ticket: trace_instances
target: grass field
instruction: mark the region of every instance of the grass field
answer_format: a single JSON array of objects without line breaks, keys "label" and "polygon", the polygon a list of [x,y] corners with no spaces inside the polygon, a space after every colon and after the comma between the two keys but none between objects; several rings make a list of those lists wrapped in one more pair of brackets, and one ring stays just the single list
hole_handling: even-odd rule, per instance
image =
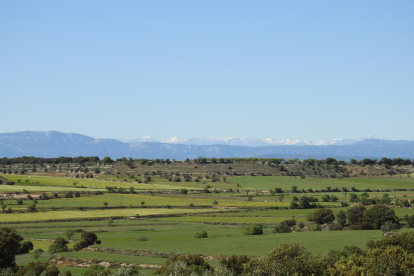
[{"label": "grass field", "polygon": [[272,176],[259,176],[255,177],[231,177],[227,178],[227,181],[234,184],[239,183],[243,188],[256,189],[267,191],[279,187],[285,190],[291,190],[292,186],[296,186],[300,189],[307,189],[311,188],[317,190],[325,189],[329,186],[333,188],[338,188],[345,187],[349,189],[352,187],[359,189],[414,189],[414,179],[371,179],[365,178],[351,179],[353,178],[333,179],[309,178],[302,179],[298,177]]},{"label": "grass field", "polygon": [[32,221],[41,221],[49,220],[70,219],[93,218],[102,218],[120,216],[135,216],[137,213],[141,216],[153,215],[168,214],[177,214],[216,211],[216,210],[211,209],[155,209],[143,208],[139,209],[139,210],[135,208],[131,209],[117,209],[99,210],[77,211],[55,211],[43,212],[29,213],[7,214],[1,214],[0,226],[2,222],[14,222],[21,221],[25,222]]},{"label": "grass field", "polygon": [[[165,183],[163,184],[158,184],[154,181],[150,183],[146,184],[135,183],[116,181],[110,181],[90,179],[79,178],[59,177],[41,176],[33,175],[0,175],[12,181],[16,182],[16,187],[21,186],[45,186],[68,187],[72,187],[76,189],[81,189],[77,187],[83,187],[92,189],[104,189],[108,186],[115,186],[125,188],[133,187],[138,190],[178,190],[186,186],[172,186]],[[19,178],[21,181],[19,184],[17,181]],[[76,182],[76,185],[72,184]]]},{"label": "grass field", "polygon": [[[0,192],[15,193],[27,190],[32,194],[58,192],[60,197],[47,200],[37,200],[38,212],[28,213],[26,208],[35,201],[24,198],[23,205],[18,205],[11,195],[2,198],[3,203],[18,213],[0,213],[0,226],[15,227],[20,235],[33,241],[35,249],[40,248],[45,251],[39,260],[45,260],[49,258],[48,248],[54,239],[65,236],[65,232],[68,228],[95,232],[103,244],[93,246],[104,249],[110,249],[113,253],[107,253],[88,250],[61,253],[60,256],[89,260],[113,261],[137,264],[163,264],[166,260],[155,253],[167,253],[201,254],[211,256],[238,255],[263,256],[282,243],[298,243],[304,246],[313,254],[323,254],[330,250],[343,248],[344,246],[354,244],[364,248],[367,241],[381,239],[382,231],[335,231],[297,232],[282,234],[272,233],[273,225],[287,219],[294,219],[298,222],[306,222],[307,215],[316,209],[266,209],[276,207],[288,207],[294,196],[300,197],[304,195],[318,198],[319,203],[332,209],[335,215],[342,210],[340,201],[348,202],[350,192],[302,193],[283,193],[283,201],[279,202],[279,195],[272,196],[268,191],[277,187],[290,191],[294,185],[301,189],[321,190],[329,187],[367,189],[414,189],[414,179],[407,178],[379,179],[330,179],[287,177],[227,177],[227,181],[212,182],[204,179],[200,182],[169,182],[165,179],[154,178],[150,184],[142,184],[132,183],[132,179],[122,182],[123,178],[114,176],[101,176],[107,180],[76,179],[65,177],[14,175],[3,175],[14,182],[21,178],[21,183],[13,186],[0,185]],[[87,191],[105,191],[105,186],[132,187],[139,193],[126,194],[106,193],[100,195],[93,195]],[[265,234],[257,236],[246,236],[241,234],[244,224],[263,223]],[[387,192],[393,200],[397,198],[414,199],[414,191],[391,191]],[[404,208],[394,208],[396,216],[414,215],[414,209]],[[18,257],[17,261],[21,266],[33,260],[32,254],[25,254]],[[135,256],[129,251],[138,249],[147,250],[153,255],[143,256]],[[83,191],[80,197],[64,198],[63,193],[69,191]],[[338,196],[338,202],[321,202],[324,194]],[[203,239],[194,238],[194,233],[207,230],[209,238]],[[62,267],[62,271],[69,270],[76,273],[84,272],[85,268]],[[138,218],[130,219],[115,219],[110,226],[106,218],[115,217],[134,217],[138,214]],[[381,197],[385,192],[369,192],[369,198]],[[77,232],[72,238],[69,248],[82,236]],[[191,191],[187,194],[176,193],[184,187]],[[207,185],[211,185],[210,193],[200,192]],[[153,275],[155,270],[145,269],[147,275]],[[148,218],[150,215],[178,215]],[[138,239],[144,236],[149,240],[143,242]],[[219,208],[203,208],[203,206],[214,206]],[[218,209],[222,207],[232,207],[235,209]],[[50,220],[77,220],[75,221],[48,221]],[[231,188],[235,192],[223,192]],[[103,220],[87,220],[100,217]],[[104,208],[104,202],[108,203],[108,208]],[[169,205],[174,208],[160,208]],[[216,260],[211,265],[219,265]],[[217,194],[213,189],[221,190]],[[194,208],[189,208],[190,204],[194,204]],[[147,193],[150,189],[154,194]],[[248,195],[253,197],[248,201]]]}]

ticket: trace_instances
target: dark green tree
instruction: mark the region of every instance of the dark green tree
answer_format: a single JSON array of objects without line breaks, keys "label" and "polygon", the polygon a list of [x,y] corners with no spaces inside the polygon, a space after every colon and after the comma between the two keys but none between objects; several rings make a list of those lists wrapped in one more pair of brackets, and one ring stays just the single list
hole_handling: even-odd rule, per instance
[{"label": "dark green tree", "polygon": [[23,237],[20,236],[15,229],[10,228],[6,227],[2,227],[0,230],[0,268],[5,268],[12,267],[12,268],[16,266],[15,260],[15,256],[19,253],[21,244],[20,246],[21,241],[23,241]]}]

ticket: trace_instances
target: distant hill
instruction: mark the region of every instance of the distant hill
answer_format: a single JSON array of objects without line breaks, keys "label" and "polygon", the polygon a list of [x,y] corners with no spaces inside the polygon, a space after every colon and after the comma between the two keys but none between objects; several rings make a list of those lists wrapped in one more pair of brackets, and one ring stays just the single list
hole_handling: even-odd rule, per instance
[{"label": "distant hill", "polygon": [[0,133],[0,157],[18,157],[22,156],[53,157],[68,156],[72,157],[81,156],[97,156],[101,158],[108,156],[115,158],[125,157],[155,159],[160,158],[167,158],[181,160],[188,158],[192,159],[200,156],[205,157],[242,157],[295,158],[304,159],[308,158],[323,159],[330,157],[344,160],[368,158],[374,158],[379,159],[383,157],[394,158],[414,158],[414,141],[377,139],[371,138],[358,140],[350,144],[340,145],[282,145],[260,146],[253,147],[221,144],[205,145],[192,145],[180,143],[151,142],[152,140],[145,142],[128,141],[124,142],[114,139],[96,139],[85,135],[52,131],[47,132],[33,131],[23,131],[25,132],[5,133]]}]

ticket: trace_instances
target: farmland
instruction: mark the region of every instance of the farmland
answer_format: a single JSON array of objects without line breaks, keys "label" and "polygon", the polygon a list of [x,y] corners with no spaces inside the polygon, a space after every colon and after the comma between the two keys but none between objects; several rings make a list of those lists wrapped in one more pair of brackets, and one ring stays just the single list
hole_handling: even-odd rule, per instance
[{"label": "farmland", "polygon": [[[368,240],[381,240],[382,230],[349,230],[345,227],[340,231],[309,231],[310,225],[309,217],[316,209],[331,209],[336,217],[342,211],[347,212],[355,204],[365,203],[366,210],[373,208],[375,202],[386,202],[400,220],[401,229],[393,230],[399,232],[411,231],[405,225],[405,217],[414,215],[410,202],[414,202],[414,177],[411,178],[410,168],[404,168],[404,174],[388,175],[378,173],[386,170],[381,168],[371,169],[371,174],[365,167],[365,176],[354,177],[328,178],[311,175],[258,175],[257,171],[263,164],[252,164],[253,171],[240,176],[232,175],[219,176],[212,171],[180,163],[175,165],[173,173],[165,173],[168,166],[155,165],[158,172],[138,164],[127,166],[120,161],[111,166],[107,165],[96,168],[96,164],[90,166],[88,171],[94,171],[92,178],[83,178],[76,175],[89,166],[65,165],[65,169],[29,172],[0,174],[5,183],[0,186],[2,209],[0,216],[0,227],[13,227],[22,236],[33,243],[35,249],[45,250],[37,260],[59,263],[59,269],[81,274],[86,268],[80,267],[85,263],[109,262],[112,269],[124,263],[139,266],[147,275],[152,275],[157,267],[163,264],[169,256],[180,254],[201,254],[210,260],[212,266],[218,266],[220,257],[230,255],[245,255],[253,257],[262,257],[281,244],[297,243],[303,246],[313,255],[323,255],[329,251],[355,244],[365,251]],[[57,237],[65,237],[68,228],[76,231],[69,239],[69,249],[80,240],[82,232],[95,232],[101,242],[79,251],[62,252],[55,255],[49,255],[49,247]],[[287,233],[274,233],[275,226],[287,220],[292,220],[300,226]],[[263,228],[263,235],[242,235],[243,227],[259,223]],[[21,266],[35,260],[33,250],[26,254],[18,256],[17,261]],[[238,168],[236,164],[225,165],[226,170],[247,170],[247,165]],[[303,197],[312,200],[308,208],[301,207]],[[204,231],[208,233],[208,238],[194,238],[195,234]],[[215,168],[224,166],[216,163]],[[332,167],[327,171],[336,171]]]}]

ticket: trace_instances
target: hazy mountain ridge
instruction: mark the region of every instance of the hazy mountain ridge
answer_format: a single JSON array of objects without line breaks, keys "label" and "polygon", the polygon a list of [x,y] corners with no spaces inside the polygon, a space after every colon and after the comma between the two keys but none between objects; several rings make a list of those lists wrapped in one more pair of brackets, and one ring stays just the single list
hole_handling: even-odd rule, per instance
[{"label": "hazy mountain ridge", "polygon": [[394,158],[398,157],[405,158],[414,158],[414,141],[400,140],[390,140],[374,138],[359,139],[350,144],[341,145],[340,142],[349,143],[343,139],[336,139],[332,145],[331,140],[326,140],[326,144],[300,144],[296,141],[284,140],[290,145],[273,145],[253,146],[237,145],[241,142],[245,143],[254,141],[259,138],[240,139],[234,137],[220,140],[232,145],[215,143],[219,138],[206,139],[212,143],[208,145],[186,144],[187,143],[194,143],[201,140],[193,140],[189,139],[184,142],[176,143],[166,143],[154,141],[147,136],[145,142],[123,142],[116,139],[96,139],[85,135],[52,131],[47,132],[33,131],[10,133],[0,133],[0,157],[9,157],[32,156],[40,157],[79,156],[98,156],[102,158],[109,155],[113,158],[125,157],[154,159],[159,158],[166,158],[182,160],[188,158],[192,159],[200,156],[207,157],[250,157],[295,158],[303,159],[308,158],[323,159],[329,157],[347,160],[354,158],[358,159],[365,158],[380,158],[385,157]]}]

